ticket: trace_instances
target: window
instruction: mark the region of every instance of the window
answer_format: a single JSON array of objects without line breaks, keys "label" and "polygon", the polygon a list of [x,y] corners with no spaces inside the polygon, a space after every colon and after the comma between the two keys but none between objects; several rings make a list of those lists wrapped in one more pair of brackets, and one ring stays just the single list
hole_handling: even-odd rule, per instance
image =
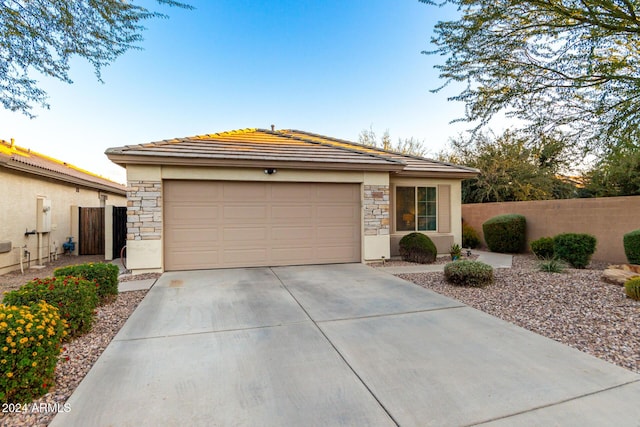
[{"label": "window", "polygon": [[437,218],[436,187],[396,187],[396,196],[395,200],[396,210],[396,231],[435,231],[437,226]]}]

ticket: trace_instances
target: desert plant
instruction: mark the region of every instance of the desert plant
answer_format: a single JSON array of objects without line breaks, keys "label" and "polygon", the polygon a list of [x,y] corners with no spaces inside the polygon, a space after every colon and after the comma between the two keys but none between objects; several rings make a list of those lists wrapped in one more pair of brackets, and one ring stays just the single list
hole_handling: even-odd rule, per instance
[{"label": "desert plant", "polygon": [[566,233],[554,236],[554,252],[556,257],[567,262],[575,268],[584,268],[589,264],[591,257],[595,251],[597,241],[595,237],[588,234]]},{"label": "desert plant", "polygon": [[18,306],[35,304],[42,300],[58,309],[62,318],[68,323],[68,339],[89,331],[92,325],[94,312],[98,302],[95,283],[82,278],[72,277],[57,277],[55,278],[34,279],[16,290],[6,293],[3,300],[5,304]]},{"label": "desert plant", "polygon": [[551,237],[543,237],[533,241],[530,244],[531,251],[535,254],[538,259],[546,260],[554,258],[554,239]]},{"label": "desert plant", "polygon": [[116,265],[108,263],[88,263],[58,268],[54,272],[54,276],[59,277],[71,276],[78,277],[82,277],[87,280],[94,281],[97,285],[97,291],[101,304],[107,301],[112,297],[118,295],[118,278],[119,270]]},{"label": "desert plant", "polygon": [[480,239],[476,231],[472,226],[463,223],[462,232],[462,246],[465,248],[469,248],[474,249],[478,247],[480,243]]},{"label": "desert plant", "polygon": [[450,248],[449,252],[452,260],[456,260],[462,257],[462,248],[457,244],[453,244]]},{"label": "desert plant", "polygon": [[483,287],[493,282],[493,268],[486,264],[478,261],[464,260],[459,260],[445,265],[444,274],[447,281],[453,284],[462,286]]},{"label": "desert plant", "polygon": [[432,240],[427,236],[421,233],[413,232],[402,237],[399,243],[399,252],[403,260],[412,262],[423,263],[431,263],[435,261],[437,254],[437,250]]},{"label": "desert plant", "polygon": [[623,243],[625,254],[629,263],[634,264],[640,265],[640,229],[627,233],[623,237]]},{"label": "desert plant", "polygon": [[634,277],[626,281],[624,286],[626,295],[630,298],[640,301],[640,277]]},{"label": "desert plant", "polygon": [[517,253],[522,252],[526,244],[526,219],[523,215],[515,214],[498,215],[490,219],[483,223],[483,230],[485,242],[491,251],[503,253]]},{"label": "desert plant", "polygon": [[0,304],[0,401],[7,403],[27,403],[38,397],[44,395],[54,382],[54,373],[59,354],[61,350],[61,342],[66,333],[66,324],[55,307],[42,301],[30,306],[15,306]]},{"label": "desert plant", "polygon": [[543,272],[556,273],[562,273],[567,268],[567,264],[563,261],[556,258],[547,258],[542,260],[538,262],[538,269]]}]

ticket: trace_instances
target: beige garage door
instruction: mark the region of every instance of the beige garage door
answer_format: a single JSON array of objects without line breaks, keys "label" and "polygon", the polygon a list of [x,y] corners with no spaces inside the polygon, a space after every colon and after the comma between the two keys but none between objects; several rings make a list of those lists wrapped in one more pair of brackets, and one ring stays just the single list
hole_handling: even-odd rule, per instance
[{"label": "beige garage door", "polygon": [[268,266],[360,262],[361,235],[360,200],[360,184],[305,183],[273,183],[218,181],[175,181],[163,182],[164,205],[165,270],[178,270],[254,266]]}]

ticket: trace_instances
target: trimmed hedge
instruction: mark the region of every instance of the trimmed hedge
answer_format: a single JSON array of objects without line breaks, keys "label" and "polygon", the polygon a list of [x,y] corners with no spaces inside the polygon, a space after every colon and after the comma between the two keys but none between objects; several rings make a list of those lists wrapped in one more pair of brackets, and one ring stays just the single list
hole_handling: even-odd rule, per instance
[{"label": "trimmed hedge", "polygon": [[526,248],[526,219],[523,215],[515,214],[497,215],[482,224],[485,242],[491,251],[501,253],[520,253]]},{"label": "trimmed hedge", "polygon": [[493,282],[493,268],[486,264],[478,261],[464,260],[447,263],[444,268],[444,274],[447,281],[455,285],[464,286],[483,287]]},{"label": "trimmed hedge", "polygon": [[88,263],[58,268],[54,272],[54,277],[61,277],[69,276],[78,277],[82,277],[89,281],[93,281],[98,284],[97,291],[101,303],[106,302],[110,297],[118,294],[118,278],[119,270],[116,265],[108,263]]},{"label": "trimmed hedge", "polygon": [[626,282],[624,286],[626,295],[630,298],[640,301],[640,277],[635,277],[630,279]]},{"label": "trimmed hedge", "polygon": [[11,306],[0,304],[0,401],[4,403],[28,403],[46,393],[54,382],[55,376],[55,369],[61,349],[61,343],[66,333],[66,324],[55,307],[42,301],[30,306]]},{"label": "trimmed hedge", "polygon": [[625,254],[629,263],[632,264],[640,265],[640,229],[627,233],[623,237],[623,242]]},{"label": "trimmed hedge", "polygon": [[399,243],[399,252],[403,260],[411,262],[422,263],[422,264],[434,262],[438,253],[435,245],[429,237],[421,233],[414,232],[403,236]]},{"label": "trimmed hedge", "polygon": [[595,237],[588,234],[566,233],[554,236],[554,252],[557,257],[567,262],[575,268],[584,268],[589,264],[591,257],[595,251],[597,242]]},{"label": "trimmed hedge", "polygon": [[475,229],[469,225],[463,223],[462,232],[462,248],[469,248],[476,249],[480,244],[480,239]]},{"label": "trimmed hedge", "polygon": [[535,254],[538,259],[550,259],[554,257],[554,239],[551,237],[543,237],[533,241],[530,244],[531,251]]},{"label": "trimmed hedge", "polygon": [[57,277],[53,278],[35,279],[27,283],[18,289],[5,294],[3,302],[8,305],[27,306],[35,304],[43,300],[59,310],[61,318],[65,319],[69,327],[67,339],[78,336],[89,331],[92,325],[94,312],[98,302],[95,283],[82,278],[72,277]]}]

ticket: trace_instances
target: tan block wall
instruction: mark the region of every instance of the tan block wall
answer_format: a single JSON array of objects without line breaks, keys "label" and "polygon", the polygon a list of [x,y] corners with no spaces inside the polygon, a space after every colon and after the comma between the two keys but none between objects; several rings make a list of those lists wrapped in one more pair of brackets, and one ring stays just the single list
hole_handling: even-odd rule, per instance
[{"label": "tan block wall", "polygon": [[633,230],[640,228],[640,196],[603,198],[555,200],[544,201],[468,204],[462,205],[462,216],[465,223],[471,225],[483,239],[482,224],[491,217],[502,214],[513,213],[524,215],[527,220],[527,242],[543,237],[552,236],[562,233],[586,233],[594,235],[597,239],[597,246],[593,259],[618,263],[626,261],[623,245],[623,235]]},{"label": "tan block wall", "polygon": [[[73,227],[72,213],[71,206],[94,207],[100,207],[99,191],[51,180],[39,179],[33,175],[10,172],[0,167],[0,241],[10,241],[13,248],[19,248],[26,245],[31,254],[32,266],[36,263],[38,251],[37,235],[24,235],[26,230],[30,231],[36,229],[36,205],[38,196],[48,198],[51,202],[51,232],[42,234],[41,251],[44,259],[48,260],[50,246],[54,244],[58,246],[58,253],[62,254],[62,243],[66,241],[69,236],[74,236],[74,241],[77,242],[77,231]],[[0,253],[0,274],[19,269],[19,249],[12,249],[12,252]],[[126,197],[112,194],[107,194],[108,198],[105,203],[118,206],[126,206]]]}]

